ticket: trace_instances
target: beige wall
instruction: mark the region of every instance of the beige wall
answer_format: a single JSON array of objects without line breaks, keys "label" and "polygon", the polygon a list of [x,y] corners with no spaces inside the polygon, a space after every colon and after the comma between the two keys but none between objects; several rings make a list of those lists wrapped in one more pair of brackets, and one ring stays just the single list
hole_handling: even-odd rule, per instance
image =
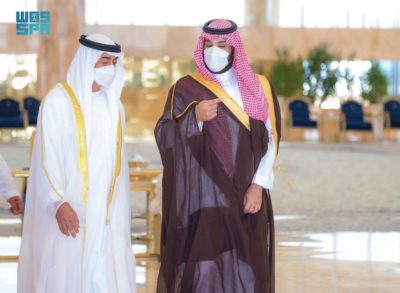
[{"label": "beige wall", "polygon": [[[376,30],[354,29],[349,30],[339,29],[295,29],[260,27],[244,27],[240,31],[250,59],[256,59],[275,60],[275,49],[285,47],[290,48],[294,55],[306,56],[310,49],[319,44],[324,42],[332,45],[332,49],[346,57],[354,53],[357,59],[400,59],[400,30]],[[120,28],[99,26],[86,28],[88,32],[102,31],[111,35],[117,40],[121,42],[127,54],[142,57],[158,57],[166,55],[179,58],[191,57],[201,28],[173,27],[118,27]]]},{"label": "beige wall", "polygon": [[[357,59],[393,59],[400,60],[400,29],[319,29],[285,28],[258,27],[245,27],[240,29],[242,38],[245,43],[249,58],[275,60],[274,50],[278,48],[287,47],[296,55],[305,56],[310,49],[316,45],[324,42],[332,45],[332,49],[338,52],[344,57],[354,53]],[[102,32],[108,34],[123,46],[124,51],[129,55],[134,55],[138,57],[154,57],[167,56],[183,58],[191,57],[199,34],[201,31],[199,27],[161,27],[115,26],[86,26],[86,28],[78,32],[78,29],[74,30],[75,37],[68,36],[71,44],[65,44],[72,53],[79,43],[73,41],[78,39],[80,33]],[[35,36],[23,37],[15,35],[15,25],[0,24],[0,53],[36,53],[43,38]],[[53,39],[61,38],[55,34],[53,29]],[[62,38],[67,37],[64,33]]]},{"label": "beige wall", "polygon": [[[31,53],[38,54],[38,71],[37,96],[42,97],[56,82],[65,80],[67,68],[79,44],[78,39],[81,34],[87,34],[95,32],[105,33],[122,45],[125,54],[137,58],[157,58],[168,56],[172,59],[191,59],[200,32],[201,27],[154,27],[132,26],[87,26],[84,22],[84,13],[83,0],[63,0],[63,5],[60,5],[61,0],[42,0],[38,2],[40,10],[50,10],[52,14],[52,35],[43,37],[37,35],[26,37],[15,35],[15,24],[0,24],[0,53],[15,54],[24,54]],[[250,60],[263,60],[268,66],[276,59],[275,50],[279,48],[289,48],[294,56],[306,56],[310,49],[322,43],[328,43],[344,60],[353,54],[356,59],[389,59],[400,60],[400,30],[364,29],[304,29],[269,27],[265,26],[266,13],[265,0],[248,0],[246,7],[246,15],[245,22],[249,25],[239,29]],[[132,136],[138,137],[151,136],[156,119],[162,111],[168,84],[161,88],[152,90],[144,89],[125,89],[123,99],[127,111],[128,131]],[[277,23],[277,7],[270,23]],[[171,81],[172,64],[168,61],[169,81]],[[279,1],[274,0],[275,4]]]},{"label": "beige wall", "polygon": [[[191,58],[199,35],[201,31],[201,27],[156,27],[134,26],[87,26],[84,22],[84,2],[80,0],[67,0],[61,5],[61,0],[42,0],[38,2],[40,10],[50,10],[52,14],[52,36],[15,36],[15,24],[0,24],[0,53],[10,53],[14,54],[33,53],[38,54],[38,95],[42,96],[55,82],[65,79],[67,68],[77,48],[80,34],[87,34],[95,32],[105,33],[121,44],[127,56],[155,58],[167,56],[180,59]],[[265,26],[266,12],[265,0],[248,0],[246,3],[245,22],[249,25],[239,29],[250,60],[264,60],[270,62],[276,59],[275,50],[279,48],[289,48],[294,56],[306,56],[310,49],[319,44],[326,43],[344,59],[352,55],[357,59],[389,59],[400,60],[400,29],[385,30],[381,29],[304,29],[269,27]],[[276,7],[272,17],[275,18],[278,11]],[[277,21],[273,19],[272,24]]]}]

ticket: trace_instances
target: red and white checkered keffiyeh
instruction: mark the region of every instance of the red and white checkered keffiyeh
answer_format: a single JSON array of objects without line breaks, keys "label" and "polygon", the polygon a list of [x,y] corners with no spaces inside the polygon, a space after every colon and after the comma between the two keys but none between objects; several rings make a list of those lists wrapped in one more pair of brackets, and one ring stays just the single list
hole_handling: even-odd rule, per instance
[{"label": "red and white checkered keffiyeh", "polygon": [[[205,77],[215,82],[221,86],[213,73],[208,70],[205,64],[203,55],[204,47],[204,43],[206,39],[212,40],[223,39],[231,46],[234,47],[234,54],[233,67],[236,71],[239,88],[243,102],[245,112],[252,118],[266,122],[268,115],[268,107],[262,87],[257,77],[252,70],[250,66],[238,31],[232,32],[234,33],[217,35],[203,32],[200,36],[196,49],[194,53],[194,58],[198,68],[199,73]],[[219,29],[228,28],[233,25],[227,20],[221,19],[213,20],[209,25],[209,27]]]}]

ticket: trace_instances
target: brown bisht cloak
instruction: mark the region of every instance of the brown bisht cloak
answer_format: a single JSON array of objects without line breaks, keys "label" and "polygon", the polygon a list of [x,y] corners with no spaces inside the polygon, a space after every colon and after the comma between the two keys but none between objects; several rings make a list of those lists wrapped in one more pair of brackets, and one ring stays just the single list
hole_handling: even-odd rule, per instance
[{"label": "brown bisht cloak", "polygon": [[[265,125],[262,121],[252,119],[228,95],[221,87],[197,73],[179,79],[170,90],[163,114],[155,127],[155,135],[164,168],[162,185],[163,189],[161,251],[161,264],[157,287],[157,293],[197,292],[202,293],[274,293],[274,226],[273,213],[270,195],[267,190],[263,189],[263,202],[261,210],[255,214],[243,214],[243,199],[261,159],[268,149],[268,134]],[[276,150],[278,150],[280,135],[280,113],[278,101],[267,80],[259,75],[268,103]],[[218,97],[224,102],[219,105],[217,118],[205,123],[201,132],[195,117],[195,106],[199,101]]]}]

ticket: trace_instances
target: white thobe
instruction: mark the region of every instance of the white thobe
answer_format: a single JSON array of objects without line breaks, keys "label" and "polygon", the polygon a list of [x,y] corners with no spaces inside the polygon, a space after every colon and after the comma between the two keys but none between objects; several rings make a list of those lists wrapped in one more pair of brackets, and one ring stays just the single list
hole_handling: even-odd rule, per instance
[{"label": "white thobe", "polygon": [[[117,291],[113,276],[112,263],[107,263],[107,260],[102,261],[104,254],[107,254],[107,239],[108,234],[105,227],[107,208],[107,201],[113,174],[113,165],[115,145],[111,143],[113,139],[112,122],[105,92],[100,91],[92,94],[92,119],[88,151],[89,188],[88,199],[88,203],[86,213],[86,252],[87,250],[85,266],[86,283],[86,292],[101,292],[99,285],[108,288],[107,292],[115,292]],[[104,278],[109,275],[112,278]]]},{"label": "white thobe", "polygon": [[[85,206],[83,198],[84,182],[82,172],[79,168],[78,136],[75,116],[69,97],[59,84],[47,96],[41,105],[28,185],[26,207],[18,271],[18,293],[98,293],[135,292],[135,261],[131,246],[129,176],[124,146],[122,147],[121,168],[119,175],[116,179],[113,200],[109,207],[109,221],[106,223],[107,201],[114,170],[116,142],[108,101],[105,92],[93,93],[91,107],[92,111],[89,136],[87,140],[88,201]],[[68,202],[77,214],[80,224],[80,229],[76,238],[68,237],[61,233],[55,217],[56,210],[62,201]],[[124,110],[120,109],[121,116]]]}]

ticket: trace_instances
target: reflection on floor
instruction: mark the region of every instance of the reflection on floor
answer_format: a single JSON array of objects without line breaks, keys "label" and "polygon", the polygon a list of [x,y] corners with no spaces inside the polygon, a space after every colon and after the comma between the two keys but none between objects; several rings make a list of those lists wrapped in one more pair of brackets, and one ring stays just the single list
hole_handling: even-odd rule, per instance
[{"label": "reflection on floor", "polygon": [[[382,293],[399,292],[400,284],[400,232],[381,233],[345,232],[311,234],[287,233],[277,235],[277,242],[276,293],[283,293],[300,292],[315,293],[336,292],[345,293],[367,292]],[[138,287],[138,293],[150,293],[155,292],[155,288],[159,265],[157,261],[138,261],[136,279]],[[0,262],[0,293],[16,293],[16,283],[17,263]],[[0,237],[0,255],[12,255],[17,253],[20,242],[20,237]],[[146,248],[142,245],[133,245],[133,251],[142,253]]]},{"label": "reflection on floor", "polygon": [[335,233],[301,234],[295,233],[285,234],[278,238],[280,240],[277,250],[277,292],[290,292],[323,293],[327,292],[344,293],[372,292],[377,293],[384,293],[399,292],[400,284],[400,233],[369,233],[337,232]]}]

